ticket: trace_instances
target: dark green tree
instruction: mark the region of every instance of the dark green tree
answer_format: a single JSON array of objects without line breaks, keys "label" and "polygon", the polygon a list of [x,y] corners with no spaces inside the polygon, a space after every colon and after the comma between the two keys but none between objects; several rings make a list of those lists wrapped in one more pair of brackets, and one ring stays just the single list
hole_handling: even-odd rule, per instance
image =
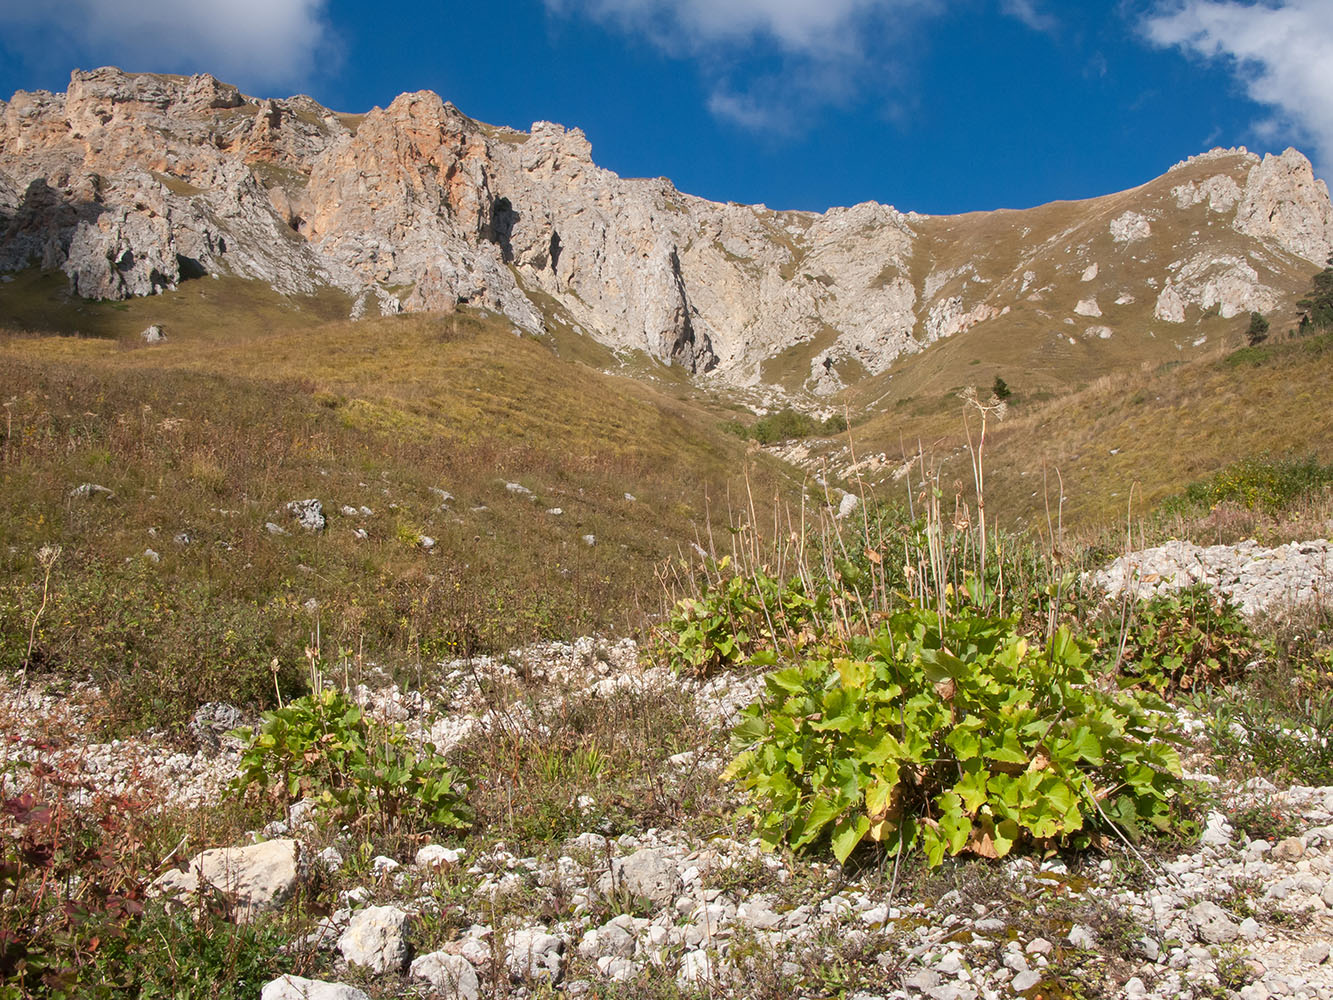
[{"label": "dark green tree", "polygon": [[1001,401],[1005,401],[1010,397],[1012,393],[1005,381],[1001,376],[997,375],[992,386],[992,393],[995,398]]},{"label": "dark green tree", "polygon": [[1333,258],[1329,258],[1327,267],[1313,278],[1310,293],[1304,298],[1298,301],[1297,305],[1302,311],[1299,330],[1303,334],[1333,328]]},{"label": "dark green tree", "polygon": [[1251,312],[1247,338],[1250,346],[1255,346],[1266,340],[1269,334],[1270,326],[1269,322],[1260,312]]}]

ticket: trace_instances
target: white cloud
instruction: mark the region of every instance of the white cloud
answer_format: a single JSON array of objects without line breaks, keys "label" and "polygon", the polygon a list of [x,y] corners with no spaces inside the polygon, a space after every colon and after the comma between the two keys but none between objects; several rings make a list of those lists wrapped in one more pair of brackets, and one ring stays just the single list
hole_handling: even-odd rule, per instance
[{"label": "white cloud", "polygon": [[11,52],[26,61],[40,62],[43,52],[58,52],[62,58],[117,63],[125,69],[212,73],[223,80],[254,88],[303,84],[331,53],[333,38],[325,12],[326,0],[168,0],[47,0],[42,4],[23,0],[0,0],[0,29]]},{"label": "white cloud", "polygon": [[1275,3],[1241,3],[1230,0],[1180,0],[1145,19],[1143,27],[1149,39],[1162,47],[1176,47],[1204,58],[1226,60],[1253,100],[1275,109],[1276,119],[1256,125],[1260,134],[1288,133],[1301,141],[1311,141],[1324,177],[1333,166],[1333,3],[1328,0],[1281,0]]},{"label": "white cloud", "polygon": [[[960,5],[960,0],[544,0],[548,9],[557,14],[584,16],[646,39],[671,55],[695,57],[710,90],[708,109],[716,116],[753,131],[800,132],[802,123],[824,106],[843,104],[874,88],[887,106],[893,89],[909,76],[902,68],[910,62],[923,23]],[[1054,29],[1055,20],[1040,10],[1040,0],[998,0],[999,10],[1039,31]]]},{"label": "white cloud", "polygon": [[579,12],[648,35],[652,40],[668,48],[708,46],[719,43],[743,42],[761,38],[775,42],[786,52],[819,56],[857,49],[856,28],[863,17],[887,9],[907,10],[934,5],[932,0],[732,0],[547,0],[547,7],[558,12]]},{"label": "white cloud", "polygon": [[1007,15],[1020,21],[1032,30],[1044,33],[1051,33],[1057,28],[1058,23],[1055,17],[1041,10],[1033,0],[1002,0],[1001,9]]},{"label": "white cloud", "polygon": [[796,133],[824,106],[843,104],[873,86],[881,88],[900,75],[896,69],[922,20],[945,9],[952,0],[544,0],[554,13],[585,16],[645,39],[672,55],[695,58],[710,90],[707,106],[713,115],[754,132]]}]

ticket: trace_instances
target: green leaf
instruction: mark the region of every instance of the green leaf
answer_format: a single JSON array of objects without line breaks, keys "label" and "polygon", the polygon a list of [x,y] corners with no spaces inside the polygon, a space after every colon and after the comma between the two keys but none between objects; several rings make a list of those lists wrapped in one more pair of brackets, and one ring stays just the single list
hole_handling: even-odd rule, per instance
[{"label": "green leaf", "polygon": [[956,855],[965,847],[970,838],[973,824],[970,815],[964,814],[961,799],[955,794],[950,792],[937,797],[936,804],[940,811],[939,828],[949,854]]},{"label": "green leaf", "polygon": [[896,760],[908,757],[903,744],[891,733],[886,733],[875,747],[862,758],[866,763],[875,766],[882,766],[890,760]]},{"label": "green leaf", "polygon": [[799,848],[813,841],[827,825],[837,817],[839,810],[829,796],[821,794],[813,799],[805,813],[798,821],[800,833],[792,846]]},{"label": "green leaf", "polygon": [[981,766],[975,766],[972,770],[966,771],[962,777],[953,787],[953,791],[960,797],[964,807],[969,815],[975,816],[987,800],[988,791],[987,786],[988,774]]},{"label": "green leaf", "polygon": [[920,837],[922,846],[926,855],[927,862],[930,867],[937,867],[941,864],[947,849],[947,845],[943,836],[935,826],[925,823],[920,828]]},{"label": "green leaf", "polygon": [[949,679],[960,680],[968,673],[968,664],[944,648],[937,649],[923,649],[919,654],[919,658],[924,668],[926,679],[933,684]]},{"label": "green leaf", "polygon": [[881,770],[867,790],[865,802],[867,814],[872,817],[879,816],[887,809],[899,784],[899,769],[897,763],[887,763]]},{"label": "green leaf", "polygon": [[790,667],[783,670],[769,674],[766,679],[768,685],[772,688],[791,694],[803,693],[806,689],[806,684],[803,672],[800,667]]},{"label": "green leaf", "polygon": [[1013,819],[1003,819],[995,824],[993,837],[995,849],[999,857],[1004,857],[1009,853],[1019,836],[1020,832],[1018,824]]},{"label": "green leaf", "polygon": [[870,822],[866,815],[858,815],[845,818],[837,824],[833,833],[831,842],[834,855],[840,864],[844,863],[870,829]]},{"label": "green leaf", "polygon": [[1005,745],[998,746],[989,750],[984,754],[986,758],[1000,763],[1020,765],[1028,765],[1029,757],[1012,740],[1010,736]]},{"label": "green leaf", "polygon": [[842,684],[845,688],[863,689],[873,673],[873,669],[868,662],[844,659],[834,660],[834,666],[840,677]]},{"label": "green leaf", "polygon": [[768,735],[769,727],[763,718],[756,716],[744,717],[732,730],[733,739],[744,745],[748,745],[762,739]]},{"label": "green leaf", "polygon": [[976,733],[984,726],[982,720],[970,714],[948,734],[945,743],[954,750],[957,758],[961,763],[980,755],[981,742]]}]

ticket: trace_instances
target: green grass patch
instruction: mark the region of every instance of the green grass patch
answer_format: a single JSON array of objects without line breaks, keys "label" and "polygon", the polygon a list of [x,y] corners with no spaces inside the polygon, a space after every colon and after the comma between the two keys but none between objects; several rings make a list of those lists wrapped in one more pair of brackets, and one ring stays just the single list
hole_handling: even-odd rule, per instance
[{"label": "green grass patch", "polygon": [[1229,503],[1251,510],[1279,513],[1333,486],[1333,464],[1323,464],[1313,458],[1295,459],[1254,458],[1234,463],[1210,477],[1188,485],[1180,495],[1168,499],[1161,505],[1164,514],[1205,512],[1222,503]]}]

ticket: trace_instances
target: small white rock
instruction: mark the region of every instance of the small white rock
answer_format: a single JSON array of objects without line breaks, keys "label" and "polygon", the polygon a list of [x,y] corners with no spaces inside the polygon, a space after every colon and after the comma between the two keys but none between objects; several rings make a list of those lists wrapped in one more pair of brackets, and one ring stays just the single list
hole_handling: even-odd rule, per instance
[{"label": "small white rock", "polygon": [[367,994],[356,988],[343,984],[308,979],[293,975],[284,975],[264,985],[261,992],[261,1000],[370,1000]]},{"label": "small white rock", "polygon": [[457,865],[465,853],[462,849],[454,849],[432,844],[423,846],[415,855],[415,864],[419,867],[430,868],[447,867],[453,867]]}]

